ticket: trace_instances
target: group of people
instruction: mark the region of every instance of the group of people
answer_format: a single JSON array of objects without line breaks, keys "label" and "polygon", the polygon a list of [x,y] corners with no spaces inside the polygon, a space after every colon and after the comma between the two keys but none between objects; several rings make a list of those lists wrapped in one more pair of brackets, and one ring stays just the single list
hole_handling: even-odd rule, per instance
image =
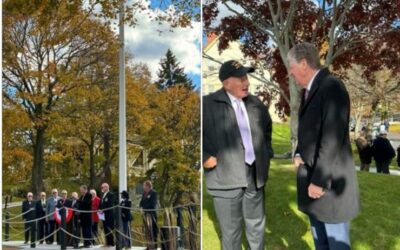
[{"label": "group of people", "polygon": [[[65,211],[66,230],[64,231],[66,244],[75,248],[79,247],[80,240],[83,240],[83,247],[88,248],[99,243],[98,241],[99,231],[99,223],[102,222],[105,238],[105,246],[115,246],[115,213],[114,209],[117,203],[117,199],[110,190],[109,184],[103,183],[101,186],[101,194],[99,197],[95,189],[90,189],[85,185],[80,186],[80,197],[77,192],[73,192],[69,198],[66,190],[62,190],[60,198],[57,188],[52,190],[52,196],[47,199],[45,192],[41,192],[38,200],[33,200],[33,192],[28,192],[25,200],[22,204],[22,216],[25,223],[25,244],[28,244],[30,238],[31,245],[37,241],[41,244],[45,243],[53,245],[55,237],[57,244],[61,244],[60,230],[56,233],[57,229],[61,226],[60,212]],[[157,195],[153,189],[151,181],[147,181],[143,184],[144,192],[140,204],[144,211],[145,216],[151,223],[145,225],[145,229],[150,228],[151,230],[145,233],[152,239],[157,239],[157,217],[156,213]],[[131,237],[130,222],[133,218],[131,212],[132,202],[127,191],[122,191],[120,204],[121,210],[122,232],[121,243],[121,247],[126,248],[131,248]]]},{"label": "group of people", "polygon": [[[296,44],[288,53],[287,60],[290,75],[301,88],[301,103],[299,108],[298,139],[293,161],[297,174],[297,200],[299,210],[308,215],[316,250],[346,250],[351,249],[349,233],[351,220],[357,216],[360,206],[357,178],[353,160],[349,133],[350,107],[350,98],[344,84],[320,64],[319,51],[312,43]],[[249,94],[249,84],[248,73],[254,72],[255,68],[243,66],[239,61],[232,60],[222,63],[219,72],[219,78],[222,84],[222,89],[203,97],[203,169],[208,193],[213,197],[214,207],[222,235],[222,250],[242,250],[242,231],[244,223],[248,249],[257,250],[265,249],[266,222],[265,217],[265,186],[267,182],[270,163],[273,153],[271,142],[272,122],[266,106],[256,96]]]},{"label": "group of people", "polygon": [[[364,131],[355,141],[356,145],[358,151],[361,164],[360,169],[363,171],[369,171],[370,166],[373,157],[375,162],[377,171],[379,173],[390,174],[389,167],[392,161],[396,156],[396,152],[391,143],[387,137],[387,131],[384,129],[382,129],[376,139],[369,141]],[[400,144],[397,149],[397,164],[400,168]]]}]

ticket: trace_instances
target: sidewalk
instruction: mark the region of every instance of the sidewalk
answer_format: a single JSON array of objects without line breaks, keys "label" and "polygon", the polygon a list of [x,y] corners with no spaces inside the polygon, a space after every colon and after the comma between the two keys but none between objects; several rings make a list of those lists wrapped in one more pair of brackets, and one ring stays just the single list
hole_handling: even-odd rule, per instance
[{"label": "sidewalk", "polygon": [[[395,170],[391,169],[388,171],[390,171],[390,175],[395,175],[400,176],[400,168]],[[371,173],[375,173],[376,175],[377,171],[375,167],[370,167],[369,172]],[[358,166],[356,166],[357,171],[360,171],[360,167]]]},{"label": "sidewalk", "polygon": [[393,133],[389,132],[387,137],[391,142],[394,149],[396,150],[397,148],[400,144],[400,133]]},{"label": "sidewalk", "polygon": [[[4,242],[3,240],[2,244],[2,248],[5,249],[30,249],[43,250],[47,250],[60,249],[60,246],[55,244],[51,245],[41,244],[42,245],[37,244],[35,248],[30,248],[30,245],[22,243],[24,242],[22,241],[12,241]],[[90,248],[84,248],[87,249],[115,249],[115,247],[105,247],[101,245],[97,245]],[[143,247],[133,246],[129,249],[134,250],[145,250],[146,248],[147,247]],[[74,249],[71,247],[67,247],[67,249]]]}]

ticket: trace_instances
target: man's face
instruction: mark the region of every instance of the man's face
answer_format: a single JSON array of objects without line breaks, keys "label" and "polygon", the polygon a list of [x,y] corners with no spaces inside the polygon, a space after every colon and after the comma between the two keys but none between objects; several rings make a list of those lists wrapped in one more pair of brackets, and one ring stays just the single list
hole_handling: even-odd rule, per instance
[{"label": "man's face", "polygon": [[85,195],[86,194],[86,190],[84,188],[80,188],[80,191],[81,195]]},{"label": "man's face", "polygon": [[300,86],[304,88],[306,88],[308,84],[310,79],[308,79],[307,74],[307,65],[308,67],[306,60],[302,59],[304,60],[300,60],[300,62],[296,62],[295,60],[289,60],[289,75],[295,79],[296,83]]},{"label": "man's face", "polygon": [[102,184],[101,187],[102,192],[105,193],[103,192],[108,192],[108,186],[106,184]]},{"label": "man's face", "polygon": [[63,192],[62,195],[62,199],[66,199],[67,197],[67,193]]},{"label": "man's face", "polygon": [[58,196],[58,192],[57,191],[53,191],[52,193],[54,198],[56,198]]},{"label": "man's face", "polygon": [[42,193],[41,196],[41,200],[45,200],[46,198],[46,194]]},{"label": "man's face", "polygon": [[32,201],[33,199],[33,194],[32,193],[28,193],[27,196],[28,201]]},{"label": "man's face", "polygon": [[224,79],[223,85],[225,90],[235,97],[239,99],[241,99],[247,96],[248,95],[249,87],[249,81],[247,75],[240,77],[231,77],[225,80]]},{"label": "man's face", "polygon": [[144,184],[143,187],[144,192],[146,193],[150,191],[150,187],[148,185]]}]

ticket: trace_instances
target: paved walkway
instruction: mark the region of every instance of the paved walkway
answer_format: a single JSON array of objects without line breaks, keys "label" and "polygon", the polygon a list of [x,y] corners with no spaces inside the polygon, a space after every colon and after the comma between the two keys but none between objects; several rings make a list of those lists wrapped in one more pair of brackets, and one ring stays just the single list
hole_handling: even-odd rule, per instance
[{"label": "paved walkway", "polygon": [[[24,242],[22,241],[9,241],[7,242],[3,241],[2,244],[2,249],[30,249],[43,250],[47,250],[60,249],[60,246],[55,244],[51,245],[42,244],[40,245],[36,245],[36,248],[30,248],[30,245],[22,243]],[[115,247],[104,247],[100,245],[99,245],[88,248],[81,248],[84,249],[105,249],[103,250],[110,249],[115,249]],[[130,249],[135,250],[144,250],[147,248],[143,247],[133,247]],[[73,249],[73,247],[67,247],[67,249]]]},{"label": "paved walkway", "polygon": [[[400,176],[400,168],[395,170],[391,169],[388,171],[390,171],[390,175],[395,175]],[[370,167],[369,172],[371,173],[375,173],[376,175],[377,171],[375,167]],[[356,168],[359,172],[360,171],[360,167],[358,166],[356,166]]]},{"label": "paved walkway", "polygon": [[400,144],[400,133],[390,133],[389,131],[388,135],[388,139],[391,141],[392,145],[396,151],[397,148]]}]

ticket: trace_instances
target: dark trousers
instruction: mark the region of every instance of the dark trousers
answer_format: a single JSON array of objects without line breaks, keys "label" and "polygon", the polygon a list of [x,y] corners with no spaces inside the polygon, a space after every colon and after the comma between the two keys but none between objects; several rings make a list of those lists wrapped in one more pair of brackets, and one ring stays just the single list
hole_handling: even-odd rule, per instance
[{"label": "dark trousers", "polygon": [[113,233],[114,227],[114,220],[108,219],[106,219],[103,223],[104,232],[106,237],[106,245],[110,246],[114,246],[114,237]]},{"label": "dark trousers", "polygon": [[37,233],[38,239],[41,242],[39,243],[43,243],[44,239],[48,234],[48,223],[44,220],[46,219],[41,219],[43,220],[39,220],[38,223]]},{"label": "dark trousers", "polygon": [[92,226],[90,225],[81,225],[82,229],[82,235],[84,239],[83,242],[84,242],[84,246],[86,247],[91,245],[91,240],[90,240],[92,237]]},{"label": "dark trousers", "polygon": [[75,214],[72,220],[72,234],[76,237],[72,237],[72,244],[74,248],[76,248],[80,245],[79,244],[80,239],[79,239],[81,234],[80,233],[80,228],[78,223],[79,217],[76,215]]},{"label": "dark trousers", "polygon": [[28,222],[26,223],[25,224],[25,242],[28,242],[29,240],[30,237],[31,239],[31,243],[34,243],[36,240],[36,222]]},{"label": "dark trousers", "polygon": [[379,173],[390,174],[389,169],[389,165],[390,167],[391,160],[387,160],[389,161],[375,161],[378,174]]},{"label": "dark trousers", "polygon": [[360,170],[363,171],[367,171],[368,173],[370,166],[370,164],[365,163],[361,163],[361,167]]},{"label": "dark trousers", "polygon": [[120,236],[122,237],[122,247],[126,247],[131,248],[131,242],[130,237],[131,239],[131,234],[129,225],[130,221],[126,220],[122,220],[123,232],[124,236]]},{"label": "dark trousers", "polygon": [[146,233],[147,240],[149,243],[147,247],[147,249],[157,249],[158,231],[157,221],[157,217],[156,212],[152,211],[154,212],[145,212],[144,217],[145,235]]},{"label": "dark trousers", "polygon": [[[48,223],[49,230],[48,233],[49,235],[53,233],[54,231],[58,229],[59,226],[58,225],[55,220],[49,220]],[[54,234],[48,237],[48,243],[51,244],[54,242]],[[60,244],[60,238],[58,233],[56,233],[57,244]]]},{"label": "dark trousers", "polygon": [[[92,232],[93,238],[97,238],[98,236],[98,222],[93,222],[92,225]],[[93,239],[92,243],[94,246],[95,242],[95,239]]]},{"label": "dark trousers", "polygon": [[311,216],[310,219],[312,233],[316,250],[350,250],[351,248],[349,233],[350,223],[348,222],[333,224],[326,223],[322,222]]}]

